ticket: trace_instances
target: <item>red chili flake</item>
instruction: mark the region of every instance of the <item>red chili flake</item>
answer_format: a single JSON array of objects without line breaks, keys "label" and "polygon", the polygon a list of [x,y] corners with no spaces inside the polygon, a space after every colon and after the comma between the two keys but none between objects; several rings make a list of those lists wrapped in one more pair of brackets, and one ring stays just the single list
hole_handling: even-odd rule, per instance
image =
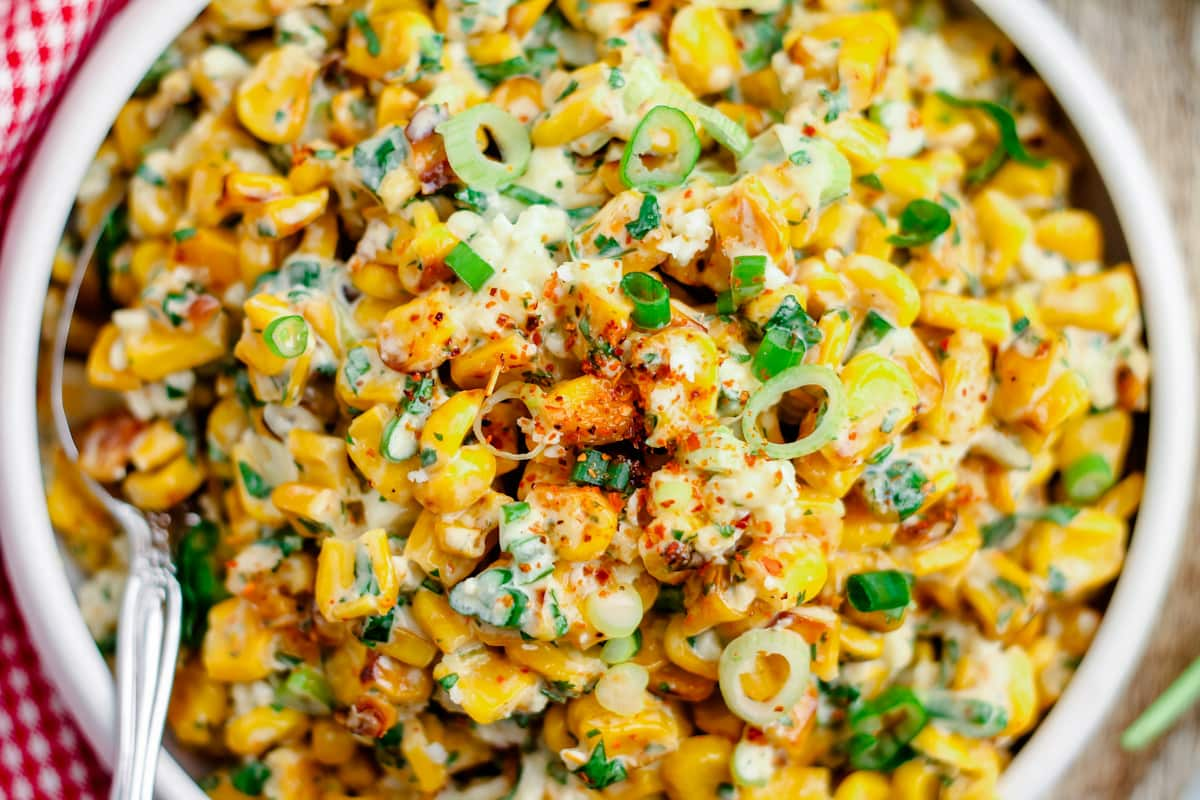
[{"label": "red chili flake", "polygon": [[779,560],[769,556],[761,558],[761,562],[765,570],[771,575],[777,577],[782,574],[783,566]]},{"label": "red chili flake", "polygon": [[811,137],[815,137],[817,133],[816,128],[810,124],[806,124],[803,128],[803,132],[805,136]]}]

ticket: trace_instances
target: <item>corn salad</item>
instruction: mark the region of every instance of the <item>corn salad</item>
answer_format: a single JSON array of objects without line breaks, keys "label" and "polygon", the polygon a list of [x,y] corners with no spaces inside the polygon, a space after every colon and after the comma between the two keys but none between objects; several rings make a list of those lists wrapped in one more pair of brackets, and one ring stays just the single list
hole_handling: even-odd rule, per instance
[{"label": "corn salad", "polygon": [[[992,797],[1012,751],[1064,689],[1099,623],[1102,592],[1119,572],[1143,477],[1125,464],[1149,380],[1133,267],[1107,261],[1099,219],[1069,202],[1079,155],[1059,125],[1045,85],[1023,68],[1012,45],[982,20],[951,18],[937,2],[508,0],[215,0],[151,68],[96,155],[57,257],[47,310],[53,315],[80,241],[100,229],[98,257],[73,334],[84,471],[147,511],[173,512],[185,634],[168,720],[175,739],[219,765],[203,784],[213,798],[606,798],[866,800]],[[99,647],[111,653],[122,579],[124,543],[60,452],[47,487],[51,519],[90,576],[79,598]],[[108,390],[118,402],[85,402],[86,388]]]}]

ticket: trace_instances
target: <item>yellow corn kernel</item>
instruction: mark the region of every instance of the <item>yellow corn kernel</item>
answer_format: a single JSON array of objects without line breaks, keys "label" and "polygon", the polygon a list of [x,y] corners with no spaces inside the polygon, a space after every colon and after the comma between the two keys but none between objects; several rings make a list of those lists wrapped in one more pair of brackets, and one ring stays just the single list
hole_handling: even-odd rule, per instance
[{"label": "yellow corn kernel", "polygon": [[1094,275],[1071,275],[1048,282],[1044,287],[1039,302],[1039,308],[1044,322],[1056,326],[1071,325],[1114,335],[1120,334],[1135,316],[1138,309],[1138,293],[1131,265],[1125,264]]},{"label": "yellow corn kernel", "polygon": [[782,797],[791,800],[828,800],[831,795],[830,787],[831,777],[829,768],[789,764],[775,770],[766,786],[759,787],[751,786],[741,787],[739,793],[740,800],[777,800]]},{"label": "yellow corn kernel", "polygon": [[436,529],[437,515],[430,511],[426,510],[421,512],[409,535],[404,552],[405,557],[419,566],[428,573],[436,573],[442,585],[448,588],[453,586],[468,576],[481,561],[481,556],[466,556],[453,553],[442,547]]},{"label": "yellow corn kernel", "polygon": [[169,422],[160,419],[156,421],[139,436],[130,452],[130,460],[138,471],[155,470],[186,450],[187,441]]},{"label": "yellow corn kernel", "polygon": [[336,530],[344,519],[343,508],[340,494],[333,490],[310,484],[295,482],[280,484],[272,490],[270,496],[271,503],[286,516],[300,535],[318,535]]},{"label": "yellow corn kernel", "polygon": [[860,254],[853,254],[842,263],[842,272],[863,292],[867,308],[879,309],[890,321],[900,327],[909,327],[922,311],[922,298],[908,276],[896,266],[876,258]]},{"label": "yellow corn kernel", "polygon": [[586,654],[572,647],[549,642],[535,641],[522,641],[505,646],[505,653],[515,663],[533,670],[553,682],[565,683],[580,689],[593,683],[605,672],[607,665],[598,658]]},{"label": "yellow corn kernel", "polygon": [[692,673],[714,681],[718,679],[718,665],[716,659],[708,660],[701,657],[689,641],[688,635],[684,632],[685,624],[685,617],[681,615],[674,615],[667,626],[663,638],[663,645],[668,658],[676,665]]},{"label": "yellow corn kernel", "polygon": [[1008,697],[1009,717],[1008,724],[1000,735],[1007,736],[1020,736],[1031,728],[1036,720],[1038,705],[1038,694],[1033,664],[1029,656],[1021,647],[1011,646],[1004,652],[1008,663]]},{"label": "yellow corn kernel", "polygon": [[416,778],[418,786],[422,792],[436,792],[447,784],[449,777],[444,758],[438,759],[433,757],[433,743],[427,735],[425,727],[420,717],[405,721],[401,746],[401,752]]},{"label": "yellow corn kernel", "polygon": [[146,120],[146,99],[132,98],[122,107],[113,125],[113,138],[122,163],[127,169],[135,169],[143,156],[145,147],[153,136],[153,130]]},{"label": "yellow corn kernel", "polygon": [[941,776],[933,763],[920,759],[914,759],[901,764],[892,774],[892,800],[937,800],[942,786]]},{"label": "yellow corn kernel", "polygon": [[244,224],[238,238],[238,261],[243,280],[252,285],[263,275],[275,269],[277,265],[278,253],[277,255],[278,244],[275,240],[261,238],[253,235]]},{"label": "yellow corn kernel", "polygon": [[[1132,435],[1132,419],[1129,413],[1118,409],[1077,417],[1064,425],[1062,436],[1058,442],[1057,455],[1059,465],[1065,471],[1084,459],[1095,460],[1098,456],[1107,468],[1110,483],[1123,471],[1124,463]],[[1092,496],[1070,499],[1081,502],[1091,501],[1109,486],[1099,483],[1094,490]]]},{"label": "yellow corn kernel", "polygon": [[891,789],[887,776],[877,772],[857,771],[849,774],[839,785],[834,795],[834,800],[889,800],[891,796]]},{"label": "yellow corn kernel", "polygon": [[854,356],[843,369],[840,377],[847,391],[847,425],[849,432],[821,450],[835,463],[843,468],[854,466],[881,446],[888,435],[881,431],[882,421],[886,418],[894,423],[888,430],[904,430],[912,422],[919,400],[913,380],[907,371],[889,359],[869,351]]},{"label": "yellow corn kernel", "polygon": [[196,223],[203,227],[218,226],[226,214],[226,210],[222,205],[226,176],[233,167],[226,161],[212,161],[197,165],[189,178],[186,205],[187,212]]},{"label": "yellow corn kernel", "polygon": [[1010,197],[1020,199],[1024,206],[1032,208],[1050,208],[1059,203],[1066,194],[1070,177],[1070,168],[1063,160],[1052,158],[1044,166],[1035,167],[1009,159],[992,177],[985,186],[985,190],[996,189]]},{"label": "yellow corn kernel", "polygon": [[863,660],[869,660],[881,657],[883,653],[884,641],[880,634],[855,625],[843,622],[840,629],[839,641],[841,650],[854,659]]},{"label": "yellow corn kernel", "polygon": [[1127,518],[1135,512],[1140,504],[1144,482],[1144,475],[1138,471],[1127,476],[1121,481],[1106,492],[1095,504],[1095,508],[1120,518]]},{"label": "yellow corn kernel", "polygon": [[172,233],[182,210],[181,203],[176,187],[160,177],[152,181],[147,170],[132,177],[129,183],[128,207],[130,220],[135,224],[137,229],[147,236],[165,236]]},{"label": "yellow corn kernel", "polygon": [[563,560],[582,562],[594,559],[606,550],[617,530],[617,514],[603,493],[596,487],[538,485],[527,495],[526,500],[546,517],[545,534],[554,550]]},{"label": "yellow corn kernel", "polygon": [[390,84],[381,91],[376,99],[376,118],[375,123],[377,128],[382,128],[390,124],[399,125],[406,125],[420,101],[420,96],[405,86]]},{"label": "yellow corn kernel", "polygon": [[317,219],[325,212],[329,197],[329,189],[322,187],[312,192],[298,196],[281,198],[264,203],[254,218],[255,231],[261,238],[285,238],[298,232]]},{"label": "yellow corn kernel", "polygon": [[452,609],[444,597],[426,589],[421,589],[413,596],[412,603],[413,615],[422,629],[444,653],[450,653],[470,643],[474,638],[469,620]]},{"label": "yellow corn kernel", "polygon": [[957,524],[950,535],[915,548],[911,555],[912,572],[920,578],[938,572],[948,572],[965,564],[982,547],[982,536],[974,520],[964,516],[960,516]]},{"label": "yellow corn kernel", "polygon": [[89,352],[86,369],[89,383],[94,387],[114,391],[131,391],[140,387],[141,381],[128,368],[118,369],[112,363],[112,352],[120,337],[120,332],[114,323],[109,322],[102,327]]},{"label": "yellow corn kernel", "polygon": [[512,370],[523,369],[530,365],[538,348],[521,334],[515,333],[472,349],[456,357],[451,360],[451,376],[455,384],[462,388],[481,388],[486,386],[494,370],[499,369],[501,375]]},{"label": "yellow corn kernel", "polygon": [[[433,22],[419,10],[403,8],[366,14],[366,24],[356,23],[349,26],[346,44],[345,66],[350,70],[371,79],[386,81],[406,82],[414,77],[419,68],[422,42],[435,33]],[[368,38],[367,31],[373,31],[373,36]]]},{"label": "yellow corn kernel", "polygon": [[351,268],[351,277],[353,284],[365,294],[371,297],[389,301],[395,301],[405,298],[408,294],[401,282],[394,266],[373,262],[354,264]]},{"label": "yellow corn kernel", "polygon": [[318,762],[330,766],[339,766],[350,761],[357,749],[357,743],[350,732],[342,725],[330,719],[317,719],[313,723],[310,735],[311,754]]},{"label": "yellow corn kernel", "polygon": [[1119,571],[1123,561],[1129,525],[1123,518],[1093,508],[1083,508],[1065,526],[1049,521],[1038,521],[1029,532],[1026,545],[1026,561],[1032,571],[1047,579],[1048,588],[1057,596],[1078,599],[1112,580]]},{"label": "yellow corn kernel", "polygon": [[938,179],[932,168],[926,163],[918,160],[906,158],[889,158],[878,165],[875,172],[886,193],[894,195],[902,206],[916,199],[936,199],[939,189]]},{"label": "yellow corn kernel", "polygon": [[[567,705],[567,727],[586,751],[593,749],[603,742],[608,758],[621,757],[633,766],[641,766],[648,748],[652,752],[659,747],[666,751],[675,750],[684,731],[677,716],[665,702],[649,694],[645,696],[643,708],[636,714],[627,716],[605,709],[591,693],[570,701]],[[589,738],[588,733],[596,730],[600,732],[598,736],[593,733]]]},{"label": "yellow corn kernel", "polygon": [[924,324],[949,330],[966,330],[975,332],[990,344],[1000,344],[1008,339],[1012,332],[1012,323],[1007,306],[997,301],[974,298],[936,291],[929,291],[921,294],[921,305],[918,320]]},{"label": "yellow corn kernel", "polygon": [[532,671],[520,668],[507,658],[484,647],[450,652],[434,667],[433,678],[439,682],[451,675],[456,675],[457,679],[452,688],[452,695],[461,705],[465,713],[478,724],[489,724],[508,717],[524,698],[536,689],[538,679]]},{"label": "yellow corn kernel", "polygon": [[238,30],[251,30],[270,26],[273,20],[269,0],[213,0],[210,6],[210,12],[216,21],[225,26]]},{"label": "yellow corn kernel", "polygon": [[219,315],[215,324],[198,333],[169,329],[153,324],[143,331],[125,334],[123,338],[131,372],[143,381],[153,382],[161,380],[173,373],[191,369],[218,359],[226,354],[225,328]]},{"label": "yellow corn kernel", "polygon": [[872,513],[857,499],[853,502],[848,499],[845,506],[841,544],[842,550],[867,550],[885,546],[893,539],[898,527],[897,522],[890,520],[881,520]]},{"label": "yellow corn kernel", "polygon": [[1012,267],[1017,262],[1021,250],[1033,235],[1033,224],[1017,202],[1008,195],[995,189],[985,189],[976,196],[972,203],[981,238],[986,249],[986,259],[982,277],[985,286],[990,287],[1000,286],[1006,282]]},{"label": "yellow corn kernel", "polygon": [[437,368],[449,358],[457,353],[458,348],[454,344],[460,333],[451,313],[449,288],[440,284],[431,291],[395,308],[387,314],[379,330],[379,352],[384,362],[393,369],[403,372],[426,372]]},{"label": "yellow corn kernel", "polygon": [[221,682],[249,682],[266,677],[273,670],[273,637],[252,605],[243,599],[235,597],[221,602],[211,608],[208,617],[208,628],[204,639],[202,651],[203,663],[209,677]]},{"label": "yellow corn kernel", "polygon": [[[502,81],[494,90],[488,100],[522,121],[530,121],[545,110],[542,95],[542,87],[539,81],[529,76],[515,76]],[[542,0],[526,0],[521,5],[532,2],[542,2]],[[621,185],[614,194],[624,191],[625,187]]]},{"label": "yellow corn kernel", "polygon": [[207,476],[204,469],[185,453],[180,453],[165,465],[153,472],[137,472],[128,476],[123,483],[123,491],[130,502],[142,509],[154,511],[164,511],[183,501],[202,486]]},{"label": "yellow corn kernel", "polygon": [[1038,219],[1034,227],[1035,239],[1039,247],[1059,254],[1070,262],[1101,262],[1103,255],[1103,231],[1097,218],[1090,212],[1079,209],[1064,209],[1049,212]]},{"label": "yellow corn kernel", "polygon": [[696,798],[718,797],[721,784],[731,784],[730,763],[734,744],[722,736],[703,735],[689,737],[680,742],[678,749],[663,758],[661,768],[662,780],[668,797],[672,800],[692,800]]},{"label": "yellow corn kernel", "polygon": [[236,97],[236,110],[239,121],[259,139],[274,144],[288,143],[296,140],[302,132],[308,116],[311,84],[321,65],[299,45],[286,44],[262,56],[249,75],[239,85]]},{"label": "yellow corn kernel", "polygon": [[380,346],[375,340],[367,339],[355,343],[346,349],[344,362],[336,377],[335,389],[338,399],[351,408],[368,410],[379,404],[393,407],[402,400],[407,382],[405,377],[390,367],[380,355]]},{"label": "yellow corn kernel", "polygon": [[329,110],[330,122],[329,135],[340,146],[351,146],[369,137],[376,130],[369,116],[370,105],[361,86],[334,93],[329,102]]},{"label": "yellow corn kernel", "polygon": [[369,615],[386,613],[396,602],[399,586],[391,558],[386,531],[381,528],[366,532],[351,542],[330,537],[323,539],[317,569],[315,594],[317,606],[327,620],[331,622]]},{"label": "yellow corn kernel", "polygon": [[412,484],[413,496],[428,509],[437,513],[461,511],[479,499],[487,490],[496,474],[496,458],[480,444],[463,445],[485,398],[484,391],[476,389],[459,392],[433,411],[422,430],[419,441],[421,452],[433,452],[436,457],[432,463],[424,464],[427,480]]},{"label": "yellow corn kernel", "polygon": [[610,116],[603,106],[604,86],[598,84],[590,87],[581,87],[556,104],[549,116],[542,118],[534,125],[531,135],[534,146],[549,147],[561,146],[597,130],[609,122]]},{"label": "yellow corn kernel", "polygon": [[989,636],[1010,638],[1021,631],[1032,619],[1041,601],[1040,591],[1034,582],[1034,577],[1001,551],[991,549],[980,552],[970,565],[961,588],[965,600],[974,610]]},{"label": "yellow corn kernel", "polygon": [[941,362],[942,390],[934,407],[921,419],[922,428],[945,442],[965,441],[983,426],[987,416],[991,377],[991,356],[983,337],[974,330],[954,330],[943,345],[944,357]]},{"label": "yellow corn kernel", "polygon": [[711,6],[689,5],[680,9],[673,18],[668,35],[667,48],[672,62],[681,80],[695,95],[701,96],[722,92],[730,87],[741,68],[741,64],[736,42],[720,10]]},{"label": "yellow corn kernel", "polygon": [[307,723],[306,715],[293,709],[285,708],[276,709],[271,706],[263,706],[251,710],[231,719],[226,725],[224,738],[226,747],[236,754],[257,756],[278,743],[298,737],[304,730]]},{"label": "yellow corn kernel", "polygon": [[244,212],[264,203],[288,196],[292,193],[292,187],[287,178],[268,174],[234,171],[225,178],[224,189],[225,204],[229,210]]},{"label": "yellow corn kernel", "polygon": [[167,720],[176,738],[182,743],[191,747],[208,748],[218,742],[218,733],[228,714],[228,687],[214,681],[206,675],[202,664],[197,660],[193,660],[177,671],[168,708]]},{"label": "yellow corn kernel", "polygon": [[825,136],[834,143],[850,163],[852,175],[856,177],[874,172],[885,159],[889,137],[887,130],[882,126],[863,117],[852,117],[846,116],[838,119],[825,130]]},{"label": "yellow corn kernel", "polygon": [[187,265],[199,270],[206,270],[209,278],[208,284],[218,287],[228,286],[241,280],[241,273],[236,236],[232,232],[215,228],[200,228],[183,240],[175,243],[173,247],[172,258],[175,264]]}]

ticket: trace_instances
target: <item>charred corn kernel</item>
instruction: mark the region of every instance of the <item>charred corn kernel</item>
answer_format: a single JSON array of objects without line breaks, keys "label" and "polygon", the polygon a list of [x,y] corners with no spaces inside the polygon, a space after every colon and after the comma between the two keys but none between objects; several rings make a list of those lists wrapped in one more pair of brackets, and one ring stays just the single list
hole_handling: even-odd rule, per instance
[{"label": "charred corn kernel", "polygon": [[449,301],[450,293],[446,286],[440,285],[433,290],[395,308],[387,314],[379,330],[379,352],[384,362],[394,369],[404,372],[421,372],[433,370],[457,353],[458,348],[454,343],[459,336],[458,327],[453,318]]},{"label": "charred corn kernel", "polygon": [[1111,580],[1118,572],[1123,561],[1129,525],[1122,518],[1100,510],[1083,508],[1064,525],[1048,521],[1037,521],[1027,536],[1026,559],[1030,569],[1047,580],[1047,586],[1054,595],[1076,600]]},{"label": "charred corn kernel", "polygon": [[1046,213],[1038,219],[1034,226],[1034,234],[1037,244],[1042,248],[1059,254],[1070,262],[1084,262],[1101,261],[1103,254],[1103,233],[1098,219],[1090,212],[1078,209],[1065,209]]},{"label": "charred corn kernel", "polygon": [[855,771],[846,776],[839,785],[834,795],[834,800],[891,800],[891,786],[887,776],[879,772]]},{"label": "charred corn kernel", "polygon": [[867,309],[880,309],[883,315],[900,327],[909,327],[922,310],[922,299],[916,288],[905,273],[890,263],[866,255],[856,254],[846,259],[842,266],[843,273],[862,291]]},{"label": "charred corn kernel", "polygon": [[314,759],[323,764],[331,766],[338,766],[349,762],[358,747],[352,735],[345,727],[329,719],[316,719],[313,723],[310,733],[310,750]]},{"label": "charred corn kernel", "polygon": [[164,511],[186,499],[204,483],[206,476],[203,466],[185,453],[181,453],[157,470],[130,474],[123,483],[123,491],[130,502],[146,510]]},{"label": "charred corn kernel", "polygon": [[335,93],[329,101],[329,113],[331,120],[329,135],[338,145],[351,146],[369,137],[376,130],[370,113],[371,106],[361,86]]},{"label": "charred corn kernel", "polygon": [[717,659],[705,659],[698,653],[685,633],[685,618],[680,615],[674,615],[667,627],[663,639],[663,645],[668,658],[678,666],[688,671],[714,681],[718,679]]},{"label": "charred corn kernel", "polygon": [[731,86],[741,67],[737,44],[719,9],[706,6],[685,6],[675,14],[668,33],[667,48],[672,62],[681,80],[695,95],[700,96],[722,92]]},{"label": "charred corn kernel", "polygon": [[[684,732],[678,719],[667,704],[655,697],[647,695],[643,708],[637,714],[626,716],[605,709],[592,693],[571,700],[567,705],[566,722],[569,729],[585,752],[594,749],[602,740],[608,758],[620,757],[635,766],[640,766],[646,757],[644,754],[648,747],[652,753],[657,746],[667,751],[675,750]],[[588,733],[599,730],[599,735]]]},{"label": "charred corn kernel", "polygon": [[1127,264],[1092,275],[1071,275],[1048,282],[1043,288],[1039,303],[1040,316],[1050,325],[1059,326],[1071,325],[1116,335],[1121,333],[1138,312],[1138,293],[1131,266]]},{"label": "charred corn kernel", "polygon": [[392,562],[386,533],[382,528],[364,533],[352,542],[328,537],[322,543],[316,578],[316,602],[323,615],[330,622],[386,612],[395,604],[399,586]]},{"label": "charred corn kernel", "polygon": [[194,170],[188,180],[186,207],[188,215],[199,225],[206,227],[218,225],[228,212],[222,206],[226,176],[233,166],[221,160],[199,164]]},{"label": "charred corn kernel", "polygon": [[901,207],[914,199],[936,199],[939,189],[937,177],[930,165],[919,160],[906,158],[888,158],[876,167],[875,172],[886,193],[896,196]]},{"label": "charred corn kernel", "polygon": [[481,388],[487,385],[493,371],[499,369],[501,375],[512,370],[524,369],[530,365],[537,349],[530,341],[520,334],[511,334],[503,338],[495,340],[466,352],[451,360],[451,376],[457,386],[464,388]]},{"label": "charred corn kernel", "polygon": [[733,743],[724,737],[711,735],[689,737],[681,741],[678,749],[664,757],[661,765],[662,777],[667,795],[672,800],[690,800],[694,798],[718,797],[721,784],[732,784],[729,764],[733,749]]},{"label": "charred corn kernel", "polygon": [[435,33],[432,21],[422,12],[411,8],[376,12],[353,17],[349,26],[346,47],[346,67],[350,70],[371,79],[386,81],[409,79],[415,76],[420,65],[422,43]]},{"label": "charred corn kernel", "polygon": [[576,90],[563,100],[557,103],[546,117],[542,118],[534,125],[531,136],[533,144],[538,147],[550,147],[561,146],[595,131],[608,123],[611,117],[604,108],[602,100],[605,86],[595,85]]},{"label": "charred corn kernel", "polygon": [[461,704],[465,713],[478,724],[489,724],[509,716],[524,699],[536,692],[537,679],[532,671],[520,669],[509,659],[484,647],[448,653],[434,668],[433,677],[437,682],[456,674],[457,679],[451,689],[451,697]]},{"label": "charred corn kernel", "polygon": [[422,457],[423,468],[427,476],[426,480],[413,483],[413,495],[429,510],[440,513],[462,510],[480,498],[490,485],[496,473],[496,458],[480,444],[463,445],[485,398],[483,390],[468,390],[456,394],[432,412],[421,433],[419,441],[421,452],[434,454],[429,458]]},{"label": "charred corn kernel", "polygon": [[283,708],[277,710],[270,706],[262,706],[246,712],[229,720],[225,729],[225,745],[234,753],[240,755],[259,755],[274,745],[299,736],[305,728],[308,718],[302,713],[293,709]]},{"label": "charred corn kernel", "polygon": [[1013,266],[1018,260],[1021,250],[1033,237],[1033,224],[1017,202],[1004,192],[994,189],[986,189],[976,196],[972,204],[975,213],[981,239],[986,249],[985,266],[982,277],[985,286],[996,287],[1005,283]]},{"label": "charred corn kernel", "polygon": [[550,4],[550,0],[521,0],[510,7],[508,11],[508,21],[507,26],[518,38],[522,38],[528,34],[546,11]]},{"label": "charred corn kernel", "polygon": [[281,144],[295,141],[300,135],[307,120],[312,82],[320,66],[300,45],[286,44],[267,54],[259,60],[248,77],[239,85],[236,97],[236,109],[238,120],[259,139],[270,143]]},{"label": "charred corn kernel", "polygon": [[217,743],[220,730],[228,714],[228,687],[214,681],[207,675],[203,666],[197,659],[177,671],[167,712],[167,720],[176,738],[182,743],[189,746],[207,748]]},{"label": "charred corn kernel", "polygon": [[300,196],[279,198],[265,203],[255,217],[255,230],[258,235],[265,238],[284,238],[297,233],[319,217],[325,212],[329,197],[329,189],[321,188]]},{"label": "charred corn kernel", "polygon": [[999,344],[1007,340],[1012,335],[1012,323],[1007,306],[999,302],[961,296],[944,292],[930,291],[922,294],[918,320],[927,325],[953,330],[965,330],[977,333],[988,343]]},{"label": "charred corn kernel", "polygon": [[266,677],[273,670],[273,637],[254,608],[248,601],[235,597],[221,602],[211,608],[208,617],[208,625],[203,644],[202,655],[205,671],[212,680],[227,682],[249,682]]}]

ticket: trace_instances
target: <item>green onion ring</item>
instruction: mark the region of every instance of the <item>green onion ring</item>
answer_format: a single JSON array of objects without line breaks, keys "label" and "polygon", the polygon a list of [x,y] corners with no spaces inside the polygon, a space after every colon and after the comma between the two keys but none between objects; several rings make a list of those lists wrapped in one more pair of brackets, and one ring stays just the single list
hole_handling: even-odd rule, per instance
[{"label": "green onion ring", "polygon": [[278,357],[289,359],[299,356],[306,350],[308,341],[308,325],[301,315],[287,315],[276,319],[269,323],[264,331],[263,336],[269,350]]},{"label": "green onion ring", "polygon": [[[810,645],[801,635],[786,629],[759,629],[745,632],[727,645],[722,652],[718,666],[720,690],[729,710],[748,723],[760,726],[768,725],[786,714],[802,697],[808,685],[810,668]],[[747,695],[742,684],[742,675],[755,669],[758,653],[778,655],[788,661],[789,675],[783,685],[769,701],[757,701]]]},{"label": "green onion ring", "polygon": [[[620,177],[625,186],[645,192],[652,190],[670,188],[682,184],[695,167],[701,151],[699,138],[691,121],[685,113],[676,108],[665,105],[657,105],[650,109],[637,125],[625,147],[620,163]],[[642,162],[642,157],[653,152],[655,135],[663,131],[669,135],[674,146],[674,157],[669,164],[649,170]]]},{"label": "green onion ring", "polygon": [[650,273],[632,272],[625,275],[619,283],[623,292],[630,300],[634,307],[632,315],[633,322],[643,329],[656,330],[665,326],[670,322],[671,314],[669,291],[662,281]]},{"label": "green onion ring", "polygon": [[897,570],[883,570],[853,574],[847,579],[846,590],[847,598],[855,610],[862,612],[885,611],[907,607],[911,599],[911,592],[907,577]]},{"label": "green onion ring", "polygon": [[[485,103],[470,108],[440,123],[435,129],[442,137],[448,160],[456,175],[465,183],[473,188],[489,191],[505,186],[525,173],[531,157],[532,147],[528,131],[517,119],[493,104]],[[480,128],[487,128],[500,150],[503,161],[496,161],[486,156],[479,148],[477,137]]]},{"label": "green onion ring", "polygon": [[[826,366],[800,364],[787,369],[767,381],[749,400],[742,418],[743,436],[751,449],[764,451],[770,458],[791,459],[815,452],[835,437],[846,415],[846,396],[844,387],[835,372]],[[787,392],[806,386],[816,386],[824,390],[827,396],[826,407],[814,429],[808,436],[790,443],[775,443],[767,441],[758,424],[758,417],[768,408],[776,404]]]}]

